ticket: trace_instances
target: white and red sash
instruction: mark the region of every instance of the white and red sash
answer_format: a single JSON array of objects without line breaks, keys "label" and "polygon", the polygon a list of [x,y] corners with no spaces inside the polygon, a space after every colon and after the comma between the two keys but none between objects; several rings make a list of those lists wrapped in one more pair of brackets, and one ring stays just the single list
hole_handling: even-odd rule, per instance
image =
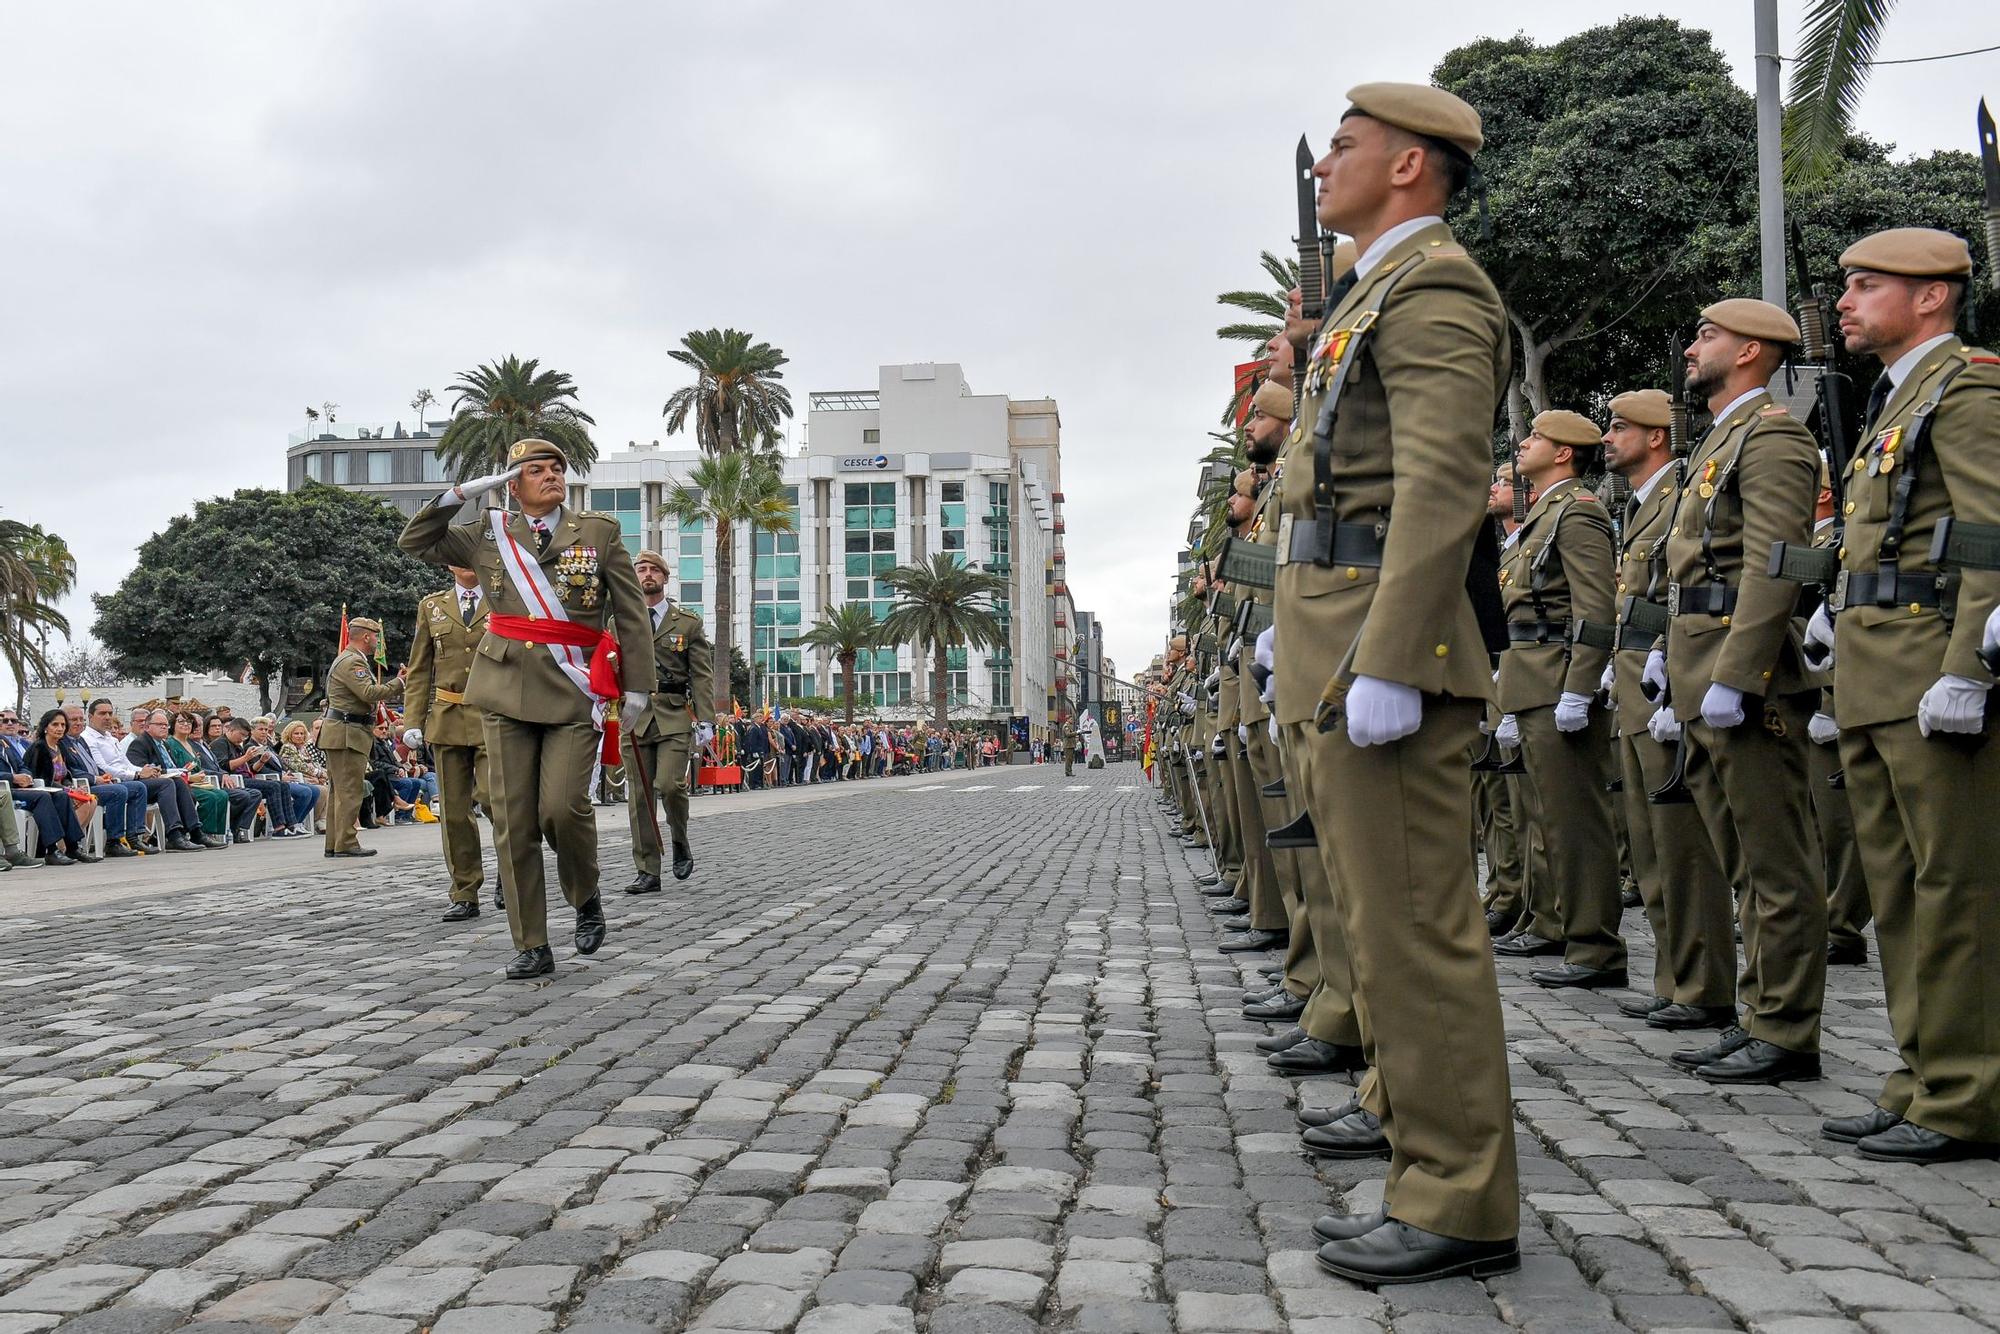
[{"label": "white and red sash", "polygon": [[538,561],[521,547],[507,527],[508,513],[498,508],[489,512],[489,523],[505,572],[530,611],[525,619],[488,612],[487,629],[500,637],[545,645],[558,668],[596,708],[619,694],[616,641],[608,631],[602,632],[573,623]]}]

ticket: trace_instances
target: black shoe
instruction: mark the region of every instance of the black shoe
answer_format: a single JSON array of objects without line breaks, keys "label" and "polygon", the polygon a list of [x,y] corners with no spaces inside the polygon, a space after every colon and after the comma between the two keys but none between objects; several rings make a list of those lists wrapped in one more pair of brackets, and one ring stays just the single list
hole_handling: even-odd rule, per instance
[{"label": "black shoe", "polygon": [[641,872],[625,888],[626,893],[635,895],[661,892],[662,887],[660,877],[655,873]]},{"label": "black shoe", "polygon": [[1312,1231],[1321,1243],[1348,1240],[1371,1232],[1388,1221],[1387,1208],[1385,1204],[1370,1212],[1339,1215],[1331,1214],[1320,1217],[1313,1225]]},{"label": "black shoe", "polygon": [[1829,942],[1827,949],[1827,964],[1831,966],[1849,966],[1866,964],[1868,956],[1865,939],[1848,942]]},{"label": "black shoe", "polygon": [[203,834],[200,841],[207,848],[220,848],[228,846],[228,840],[219,836]]},{"label": "black shoe", "polygon": [[672,861],[672,873],[677,880],[687,880],[695,868],[695,862],[691,850],[678,847],[674,849]]},{"label": "black shoe", "polygon": [[1281,947],[1287,945],[1289,933],[1285,931],[1271,931],[1251,930],[1225,939],[1219,943],[1218,948],[1221,952],[1229,953],[1258,951]]},{"label": "black shoe", "polygon": [[1289,993],[1285,991],[1282,984],[1260,992],[1246,992],[1240,1004],[1247,1010],[1251,1007],[1268,1004],[1286,997]]},{"label": "black shoe", "polygon": [[75,860],[58,848],[52,847],[44,854],[43,861],[45,865],[55,867],[70,866],[76,864]]},{"label": "black shoe", "polygon": [[1668,1007],[1673,1003],[1665,998],[1654,996],[1633,996],[1616,1001],[1617,1007],[1622,1014],[1636,1018],[1646,1018],[1659,1011]]},{"label": "black shoe", "polygon": [[1298,849],[1318,846],[1316,830],[1309,811],[1300,812],[1297,817],[1282,827],[1268,831],[1265,840],[1268,849]]},{"label": "black shoe", "polygon": [[1734,1006],[1703,1007],[1676,1003],[1662,1008],[1647,1016],[1648,1025],[1670,1030],[1705,1029],[1727,1029],[1735,1026],[1737,1016]]},{"label": "black shoe", "polygon": [[103,860],[102,856],[79,849],[71,851],[69,855],[73,861],[86,864],[94,864]]},{"label": "black shoe", "polygon": [[1239,914],[1220,918],[1218,925],[1227,930],[1234,931],[1249,931],[1255,929],[1251,916],[1247,912]]},{"label": "black shoe", "polygon": [[1282,993],[1279,997],[1258,1005],[1245,1005],[1242,1012],[1245,1018],[1261,1021],[1287,1021],[1297,1019],[1306,1007],[1306,998],[1293,996],[1288,993]]},{"label": "black shoe", "polygon": [[577,908],[575,936],[575,942],[578,953],[587,956],[595,953],[605,940],[607,933],[607,926],[599,899],[593,898]]},{"label": "black shoe", "polygon": [[1486,912],[1485,918],[1490,937],[1498,939],[1509,935],[1520,917],[1520,913],[1497,909]]},{"label": "black shoe", "polygon": [[331,857],[362,858],[377,856],[377,850],[372,848],[357,848],[346,850],[327,851],[324,856]]},{"label": "black shoe", "polygon": [[1680,1068],[1691,1070],[1724,1058],[1751,1042],[1750,1035],[1743,1028],[1732,1026],[1723,1031],[1717,1041],[1705,1047],[1689,1050],[1677,1051],[1669,1055],[1669,1060]]},{"label": "black shoe", "polygon": [[1255,1045],[1259,1051],[1269,1054],[1289,1049],[1308,1040],[1308,1036],[1301,1027],[1293,1025],[1258,1040]]},{"label": "black shoe", "polygon": [[1907,1121],[1903,1121],[1893,1127],[1860,1140],[1857,1145],[1862,1156],[1871,1160],[1924,1164],[2000,1156],[2000,1145],[1956,1139]]},{"label": "black shoe", "polygon": [[439,919],[447,924],[475,919],[480,915],[479,905],[475,902],[453,902]]},{"label": "black shoe", "polygon": [[1621,904],[1623,908],[1628,909],[1642,906],[1642,896],[1637,888],[1626,888],[1621,893]]},{"label": "black shoe", "polygon": [[1843,1143],[1856,1143],[1865,1138],[1881,1134],[1904,1123],[1901,1116],[1878,1107],[1858,1116],[1826,1119],[1822,1124],[1821,1133],[1824,1138]]},{"label": "black shoe", "polygon": [[1493,949],[1496,954],[1512,957],[1530,957],[1546,955],[1560,955],[1564,950],[1563,942],[1544,939],[1530,931],[1522,931],[1494,942]]},{"label": "black shoe", "polygon": [[1274,984],[1280,984],[1284,977],[1285,971],[1282,965],[1269,965],[1261,967],[1257,970],[1259,974]]},{"label": "black shoe", "polygon": [[1708,1082],[1738,1085],[1773,1085],[1790,1081],[1815,1080],[1821,1078],[1821,1064],[1818,1052],[1796,1052],[1762,1040],[1753,1039],[1739,1049],[1715,1061],[1695,1068],[1696,1076]]},{"label": "black shoe", "polygon": [[554,971],[553,953],[548,945],[522,950],[506,968],[506,976],[514,981],[549,974]]},{"label": "black shoe", "polygon": [[135,857],[140,855],[122,839],[108,841],[105,852],[105,856],[114,858]]},{"label": "black shoe", "polygon": [[1217,880],[1202,887],[1200,891],[1205,898],[1214,899],[1224,899],[1237,897],[1234,885],[1224,880]]},{"label": "black shoe", "polygon": [[185,832],[177,831],[168,836],[166,846],[168,850],[180,852],[193,852],[201,850],[200,845],[189,839]]},{"label": "black shoe", "polygon": [[1517,1271],[1521,1262],[1517,1241],[1469,1241],[1439,1236],[1390,1218],[1385,1224],[1352,1239],[1326,1243],[1318,1252],[1318,1265],[1327,1271],[1359,1283],[1386,1284],[1421,1282],[1462,1275],[1483,1279]]},{"label": "black shoe", "polygon": [[1353,1071],[1366,1067],[1362,1049],[1330,1043],[1308,1037],[1305,1041],[1270,1055],[1266,1063],[1273,1069],[1284,1074],[1315,1074]]},{"label": "black shoe", "polygon": [[505,913],[506,905],[503,892],[497,889],[493,896],[492,902],[494,909]]},{"label": "black shoe", "polygon": [[1217,884],[1220,878],[1218,874],[1213,872],[1199,872],[1194,877],[1197,884],[1203,886],[1213,886]]},{"label": "black shoe", "polygon": [[1557,966],[1532,970],[1529,978],[1538,985],[1549,989],[1568,988],[1595,989],[1611,987],[1624,988],[1628,986],[1628,974],[1625,968],[1595,968],[1565,963]]},{"label": "black shoe", "polygon": [[1361,1109],[1358,1099],[1351,1099],[1344,1104],[1330,1108],[1314,1108],[1300,1107],[1295,1113],[1295,1120],[1302,1130],[1327,1126],[1343,1120]]},{"label": "black shoe", "polygon": [[1212,915],[1223,916],[1247,913],[1250,906],[1247,900],[1234,896],[1233,892],[1229,898],[1217,898],[1206,905],[1206,910]]},{"label": "black shoe", "polygon": [[366,817],[359,819],[358,824],[361,829],[376,829],[381,827],[381,822],[371,817]]},{"label": "black shoe", "polygon": [[1390,1156],[1391,1147],[1377,1116],[1363,1108],[1358,1108],[1346,1116],[1326,1125],[1306,1129],[1301,1132],[1301,1142],[1306,1152],[1312,1156],[1351,1160]]}]

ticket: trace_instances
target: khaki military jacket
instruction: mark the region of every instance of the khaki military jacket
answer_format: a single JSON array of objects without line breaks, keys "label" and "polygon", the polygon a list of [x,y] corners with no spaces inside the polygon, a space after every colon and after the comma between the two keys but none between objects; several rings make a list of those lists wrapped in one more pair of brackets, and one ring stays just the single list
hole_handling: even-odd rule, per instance
[{"label": "khaki military jacket", "polygon": [[[1663,568],[1655,581],[1653,553],[1663,546],[1676,508],[1677,490],[1671,462],[1623,529],[1618,568],[1617,607],[1621,615],[1628,597],[1664,605],[1666,580]],[[1622,736],[1644,732],[1658,704],[1646,698],[1640,682],[1650,648],[1665,646],[1659,643],[1643,644],[1643,635],[1620,625],[1620,651],[1615,654],[1613,696],[1616,709],[1616,732]]]},{"label": "khaki military jacket", "polygon": [[[615,518],[565,507],[546,551],[537,558],[572,622],[597,630],[610,627],[620,647],[619,679],[627,690],[646,690],[654,680],[651,625],[634,570]],[[590,721],[593,702],[558,668],[548,646],[498,638],[488,630],[478,645],[465,692],[467,705],[512,719],[546,725]],[[489,524],[453,525],[458,505],[441,506],[433,502],[412,517],[398,541],[403,551],[431,563],[477,570],[492,613],[526,617],[534,610],[507,575]],[[513,513],[506,529],[531,557],[535,554],[534,533],[524,515]]]},{"label": "khaki military jacket", "polygon": [[[652,637],[656,676],[649,706],[633,729],[633,736],[646,741],[692,733],[696,725],[690,707],[706,712],[714,697],[713,650],[700,615],[677,603],[670,603]],[[650,619],[652,609],[642,608]]]},{"label": "khaki military jacket", "polygon": [[[329,670],[326,685],[327,704],[318,744],[322,751],[343,750],[367,752],[373,744],[373,717],[377,703],[395,698],[404,692],[404,682],[398,678],[378,683],[368,659],[352,647],[337,656]],[[367,717],[369,722],[351,723],[334,717],[336,713]]]},{"label": "khaki military jacket", "polygon": [[1808,430],[1761,390],[1734,407],[1693,452],[1666,549],[1669,581],[1691,591],[1710,583],[1703,550],[1706,529],[1715,572],[1738,593],[1734,610],[1726,615],[1683,615],[1672,618],[1666,655],[1673,708],[1683,720],[1696,716],[1710,683],[1721,683],[1756,697],[1784,696],[1818,688],[1823,683],[1805,664],[1801,652],[1801,626],[1794,622],[1799,585],[1769,575],[1770,552],[1778,540],[1803,546],[1809,540],[1819,470],[1818,448]]},{"label": "khaki military jacket", "polygon": [[[1319,387],[1305,394],[1284,453],[1276,588],[1278,720],[1285,725],[1310,722],[1332,678],[1368,675],[1438,694],[1488,701],[1494,696],[1487,654],[1465,583],[1475,537],[1484,522],[1493,414],[1508,379],[1510,353],[1503,306],[1487,276],[1440,222],[1408,236],[1352,287],[1323,323],[1308,353],[1315,368],[1337,366],[1345,354],[1358,358],[1346,379],[1332,438],[1335,521],[1385,528],[1381,568],[1289,561],[1289,523],[1314,517],[1314,429],[1333,375],[1317,375]],[[1392,278],[1395,285],[1356,353],[1353,333]]]},{"label": "khaki military jacket", "polygon": [[[1931,397],[1947,373],[1957,370],[1933,415],[1929,437],[1919,457],[1898,559],[1900,572],[1933,572],[1928,556],[1938,521],[1945,517],[1986,524],[2000,523],[2000,359],[1983,349],[1969,348],[1954,337],[1925,354],[1867,429],[1846,481],[1847,511],[1841,566],[1845,572],[1875,574],[1896,483],[1904,476],[1913,415]],[[1877,606],[1872,601],[1847,605],[1836,615],[1836,716],[1844,728],[1913,718],[1920,698],[1943,673],[1983,682],[1993,679],[1976,657],[1987,617],[2000,598],[2000,572],[1964,570],[1949,627],[1939,607]]]},{"label": "khaki military jacket", "polygon": [[[1254,660],[1255,636],[1245,641],[1243,649],[1244,658],[1238,674],[1239,704],[1239,720],[1253,730],[1266,726],[1270,713],[1249,665]],[[1259,499],[1259,508],[1247,539],[1263,546],[1276,546],[1275,507],[1279,487],[1275,477],[1265,485]],[[1263,605],[1270,605],[1274,590],[1244,587],[1236,590],[1239,597]]]},{"label": "khaki military jacket", "polygon": [[418,603],[407,682],[403,726],[420,729],[431,745],[481,746],[484,732],[478,711],[464,703],[464,693],[477,646],[484,637],[488,602],[482,594],[469,627],[461,618],[457,586],[427,596]]},{"label": "khaki military jacket", "polygon": [[1540,568],[1539,609],[1549,625],[1549,643],[1513,642],[1501,656],[1497,703],[1504,713],[1553,706],[1564,692],[1590,696],[1597,691],[1610,651],[1570,642],[1563,625],[1585,620],[1608,628],[1614,621],[1612,526],[1601,500],[1577,479],[1556,484],[1539,497],[1503,556],[1499,575],[1503,605],[1509,624],[1533,626],[1537,621],[1536,569]]}]

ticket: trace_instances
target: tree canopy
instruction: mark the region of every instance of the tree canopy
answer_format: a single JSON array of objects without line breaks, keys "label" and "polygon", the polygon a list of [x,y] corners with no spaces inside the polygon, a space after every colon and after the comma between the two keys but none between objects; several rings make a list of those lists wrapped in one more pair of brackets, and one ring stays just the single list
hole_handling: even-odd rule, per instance
[{"label": "tree canopy", "polygon": [[597,450],[587,430],[595,420],[574,404],[578,390],[568,373],[540,369],[538,360],[508,356],[495,363],[476,366],[446,390],[453,398],[454,416],[433,450],[451,478],[461,481],[506,470],[510,445],[530,437],[550,440],[564,451],[571,469],[582,475],[596,462]]},{"label": "tree canopy", "polygon": [[136,566],[113,593],[95,595],[97,637],[127,676],[191,669],[235,673],[248,661],[259,678],[264,706],[272,707],[271,682],[309,673],[317,686],[337,650],[341,610],[382,621],[389,662],[405,658],[418,599],[443,585],[442,573],[401,552],[395,543],[405,519],[393,506],[371,496],[310,482],[297,493],[245,488],[231,496],[199,502],[141,545]]}]

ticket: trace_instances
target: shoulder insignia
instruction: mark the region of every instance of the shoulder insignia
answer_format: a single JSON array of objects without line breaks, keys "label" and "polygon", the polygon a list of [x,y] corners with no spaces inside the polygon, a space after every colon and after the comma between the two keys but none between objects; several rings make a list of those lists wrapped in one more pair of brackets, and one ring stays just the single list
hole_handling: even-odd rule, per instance
[{"label": "shoulder insignia", "polygon": [[1428,260],[1445,259],[1462,259],[1468,257],[1468,252],[1461,245],[1434,242],[1424,253],[1424,258]]},{"label": "shoulder insignia", "polygon": [[364,667],[356,666],[352,674],[359,680],[366,681],[370,679],[370,674]]},{"label": "shoulder insignia", "polygon": [[1591,492],[1586,489],[1576,493],[1574,497],[1575,501],[1597,503],[1600,499],[1595,493]]},{"label": "shoulder insignia", "polygon": [[1967,355],[1966,360],[1971,363],[1979,364],[2000,365],[2000,356],[1989,355]]},{"label": "shoulder insignia", "polygon": [[1760,409],[1758,415],[1765,418],[1776,416],[1789,416],[1789,411],[1784,405],[1772,404]]}]

